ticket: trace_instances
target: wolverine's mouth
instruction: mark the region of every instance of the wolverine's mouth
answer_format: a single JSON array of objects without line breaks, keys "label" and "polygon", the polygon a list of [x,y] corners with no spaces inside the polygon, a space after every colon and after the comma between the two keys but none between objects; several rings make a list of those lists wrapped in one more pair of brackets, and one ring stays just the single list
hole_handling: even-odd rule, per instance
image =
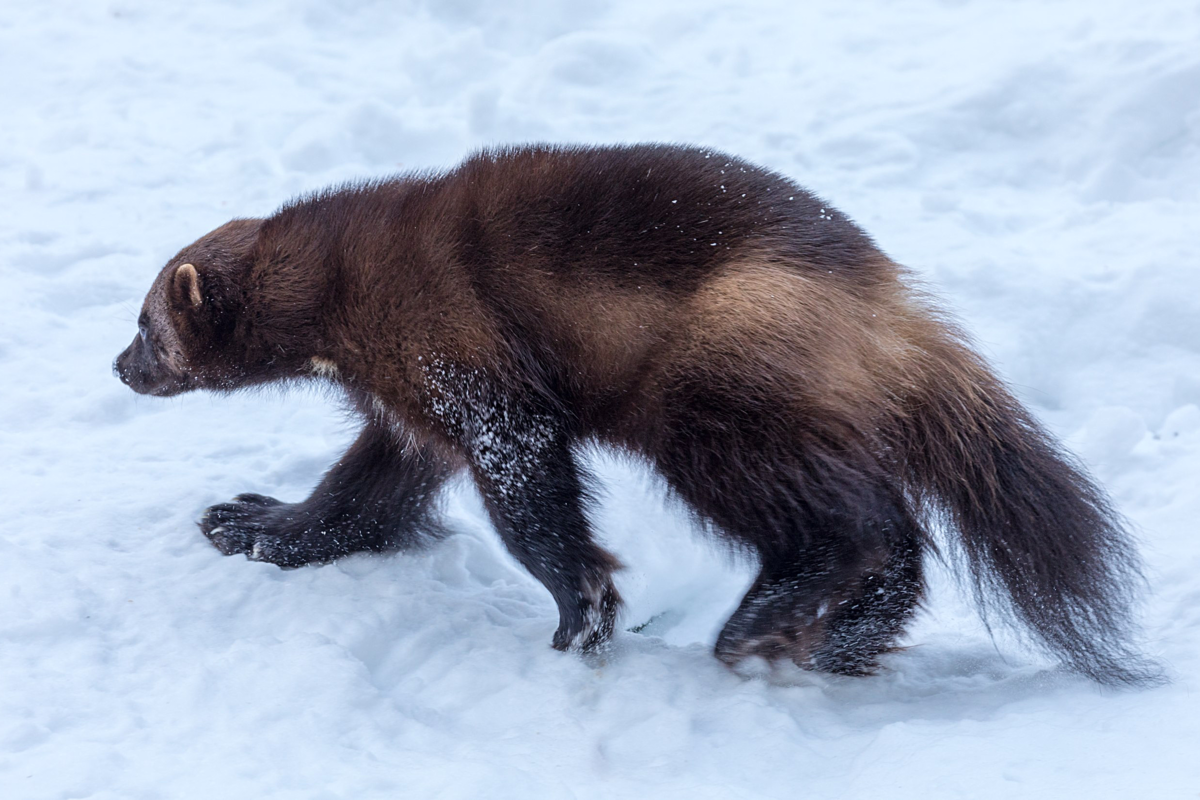
[{"label": "wolverine's mouth", "polygon": [[193,382],[189,376],[176,373],[165,373],[154,365],[147,366],[138,362],[126,351],[114,361],[113,370],[115,376],[137,393],[159,397],[167,397],[179,394],[192,388]]},{"label": "wolverine's mouth", "polygon": [[141,393],[157,397],[170,397],[187,391],[190,387],[190,383],[184,375],[184,377],[174,378],[146,390]]}]

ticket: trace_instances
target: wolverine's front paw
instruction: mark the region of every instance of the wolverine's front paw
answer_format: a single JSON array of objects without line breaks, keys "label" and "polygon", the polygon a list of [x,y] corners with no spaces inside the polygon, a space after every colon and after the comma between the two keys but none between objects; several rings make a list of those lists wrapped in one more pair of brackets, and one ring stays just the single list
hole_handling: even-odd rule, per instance
[{"label": "wolverine's front paw", "polygon": [[212,506],[205,511],[198,523],[201,530],[217,549],[225,555],[244,554],[251,560],[264,561],[286,568],[303,566],[307,561],[301,559],[283,529],[288,519],[286,512],[288,506],[273,498],[255,494],[244,494],[236,497],[233,502]]},{"label": "wolverine's front paw", "polygon": [[569,602],[559,604],[560,616],[560,625],[553,638],[552,646],[559,650],[571,650],[589,653],[598,650],[608,643],[612,636],[621,600],[619,594],[608,579],[596,583],[586,582]]}]

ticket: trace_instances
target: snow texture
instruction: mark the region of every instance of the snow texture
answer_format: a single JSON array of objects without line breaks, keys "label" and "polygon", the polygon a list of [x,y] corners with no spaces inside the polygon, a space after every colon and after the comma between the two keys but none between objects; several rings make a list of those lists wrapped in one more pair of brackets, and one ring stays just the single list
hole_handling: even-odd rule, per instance
[{"label": "snow texture", "polygon": [[[163,3],[146,0],[53,1],[0,7],[0,369],[7,377],[0,398],[0,798],[388,798],[1195,797],[1200,790],[1200,536],[1200,238],[1200,7],[1192,0],[805,2],[446,0]],[[292,195],[349,179],[452,164],[478,145],[533,140],[568,142],[684,141],[728,150],[794,177],[864,226],[891,256],[913,267],[956,311],[1024,401],[1086,461],[1139,531],[1148,561],[1147,648],[1167,664],[1174,683],[1149,691],[1108,693],[1037,658],[1001,631],[994,644],[947,574],[936,573],[929,607],[878,678],[743,680],[709,655],[716,632],[751,577],[662,500],[655,480],[603,452],[594,459],[607,491],[596,513],[599,532],[628,567],[617,578],[628,607],[614,652],[596,662],[549,648],[558,615],[549,595],[503,552],[472,489],[459,485],[447,501],[453,536],[431,551],[289,571],[216,552],[193,523],[203,508],[248,490],[299,501],[355,434],[334,397],[315,392],[139,398],[110,375],[110,361],[136,333],[136,311],[157,270],[178,248],[231,217],[267,214]]]}]

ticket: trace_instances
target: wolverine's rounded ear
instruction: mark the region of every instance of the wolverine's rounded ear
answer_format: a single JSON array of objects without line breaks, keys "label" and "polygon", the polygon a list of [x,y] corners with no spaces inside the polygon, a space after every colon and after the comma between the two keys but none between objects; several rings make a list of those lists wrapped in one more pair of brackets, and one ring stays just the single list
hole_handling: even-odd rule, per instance
[{"label": "wolverine's rounded ear", "polygon": [[185,263],[176,268],[172,280],[175,296],[181,300],[186,300],[194,308],[199,308],[203,303],[203,298],[199,273],[193,264]]}]

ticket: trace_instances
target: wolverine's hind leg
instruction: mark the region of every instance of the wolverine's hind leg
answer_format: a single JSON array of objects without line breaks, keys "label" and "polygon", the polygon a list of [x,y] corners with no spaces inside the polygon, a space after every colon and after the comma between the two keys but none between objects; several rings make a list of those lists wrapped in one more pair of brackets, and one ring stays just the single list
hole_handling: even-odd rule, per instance
[{"label": "wolverine's hind leg", "polygon": [[786,419],[769,396],[754,397],[743,387],[724,391],[712,380],[693,391],[674,394],[671,413],[653,445],[653,458],[672,489],[719,532],[759,554],[760,574],[718,637],[716,655],[731,666],[750,657],[791,660],[803,668],[846,674],[871,672],[879,656],[890,649],[915,610],[922,593],[921,559],[925,535],[869,446],[857,445],[850,434],[840,435],[835,421]]},{"label": "wolverine's hind leg", "polygon": [[810,666],[817,670],[850,675],[870,674],[874,671],[879,656],[894,649],[895,643],[913,616],[924,594],[923,558],[926,535],[906,509],[900,507],[895,514],[882,522],[887,540],[887,557],[883,563],[863,570],[852,584],[853,588],[827,612],[819,644],[810,657]]},{"label": "wolverine's hind leg", "polygon": [[718,637],[716,655],[731,666],[750,656],[758,656],[771,661],[787,658],[803,668],[848,675],[865,675],[874,671],[879,656],[891,650],[913,614],[923,593],[922,560],[923,533],[906,510],[898,506],[892,514],[865,520],[842,516],[809,533],[808,543],[786,558],[774,553],[764,554],[760,575]]},{"label": "wolverine's hind leg", "polygon": [[834,541],[787,559],[765,558],[760,574],[718,637],[715,655],[732,666],[754,655],[770,661],[789,659],[802,668],[847,675],[865,675],[874,671],[879,656],[891,650],[914,612],[922,594],[920,548],[895,544],[890,548],[850,562],[829,553],[842,547]]},{"label": "wolverine's hind leg", "polygon": [[332,467],[308,499],[298,503],[284,503],[262,495],[246,494],[206,510],[199,524],[203,532],[223,554],[245,553],[248,557],[290,568],[329,561],[359,551],[382,552],[400,549],[443,534],[436,513],[435,496],[454,469],[442,457],[423,447],[403,448],[385,425],[371,420],[341,460]]}]

